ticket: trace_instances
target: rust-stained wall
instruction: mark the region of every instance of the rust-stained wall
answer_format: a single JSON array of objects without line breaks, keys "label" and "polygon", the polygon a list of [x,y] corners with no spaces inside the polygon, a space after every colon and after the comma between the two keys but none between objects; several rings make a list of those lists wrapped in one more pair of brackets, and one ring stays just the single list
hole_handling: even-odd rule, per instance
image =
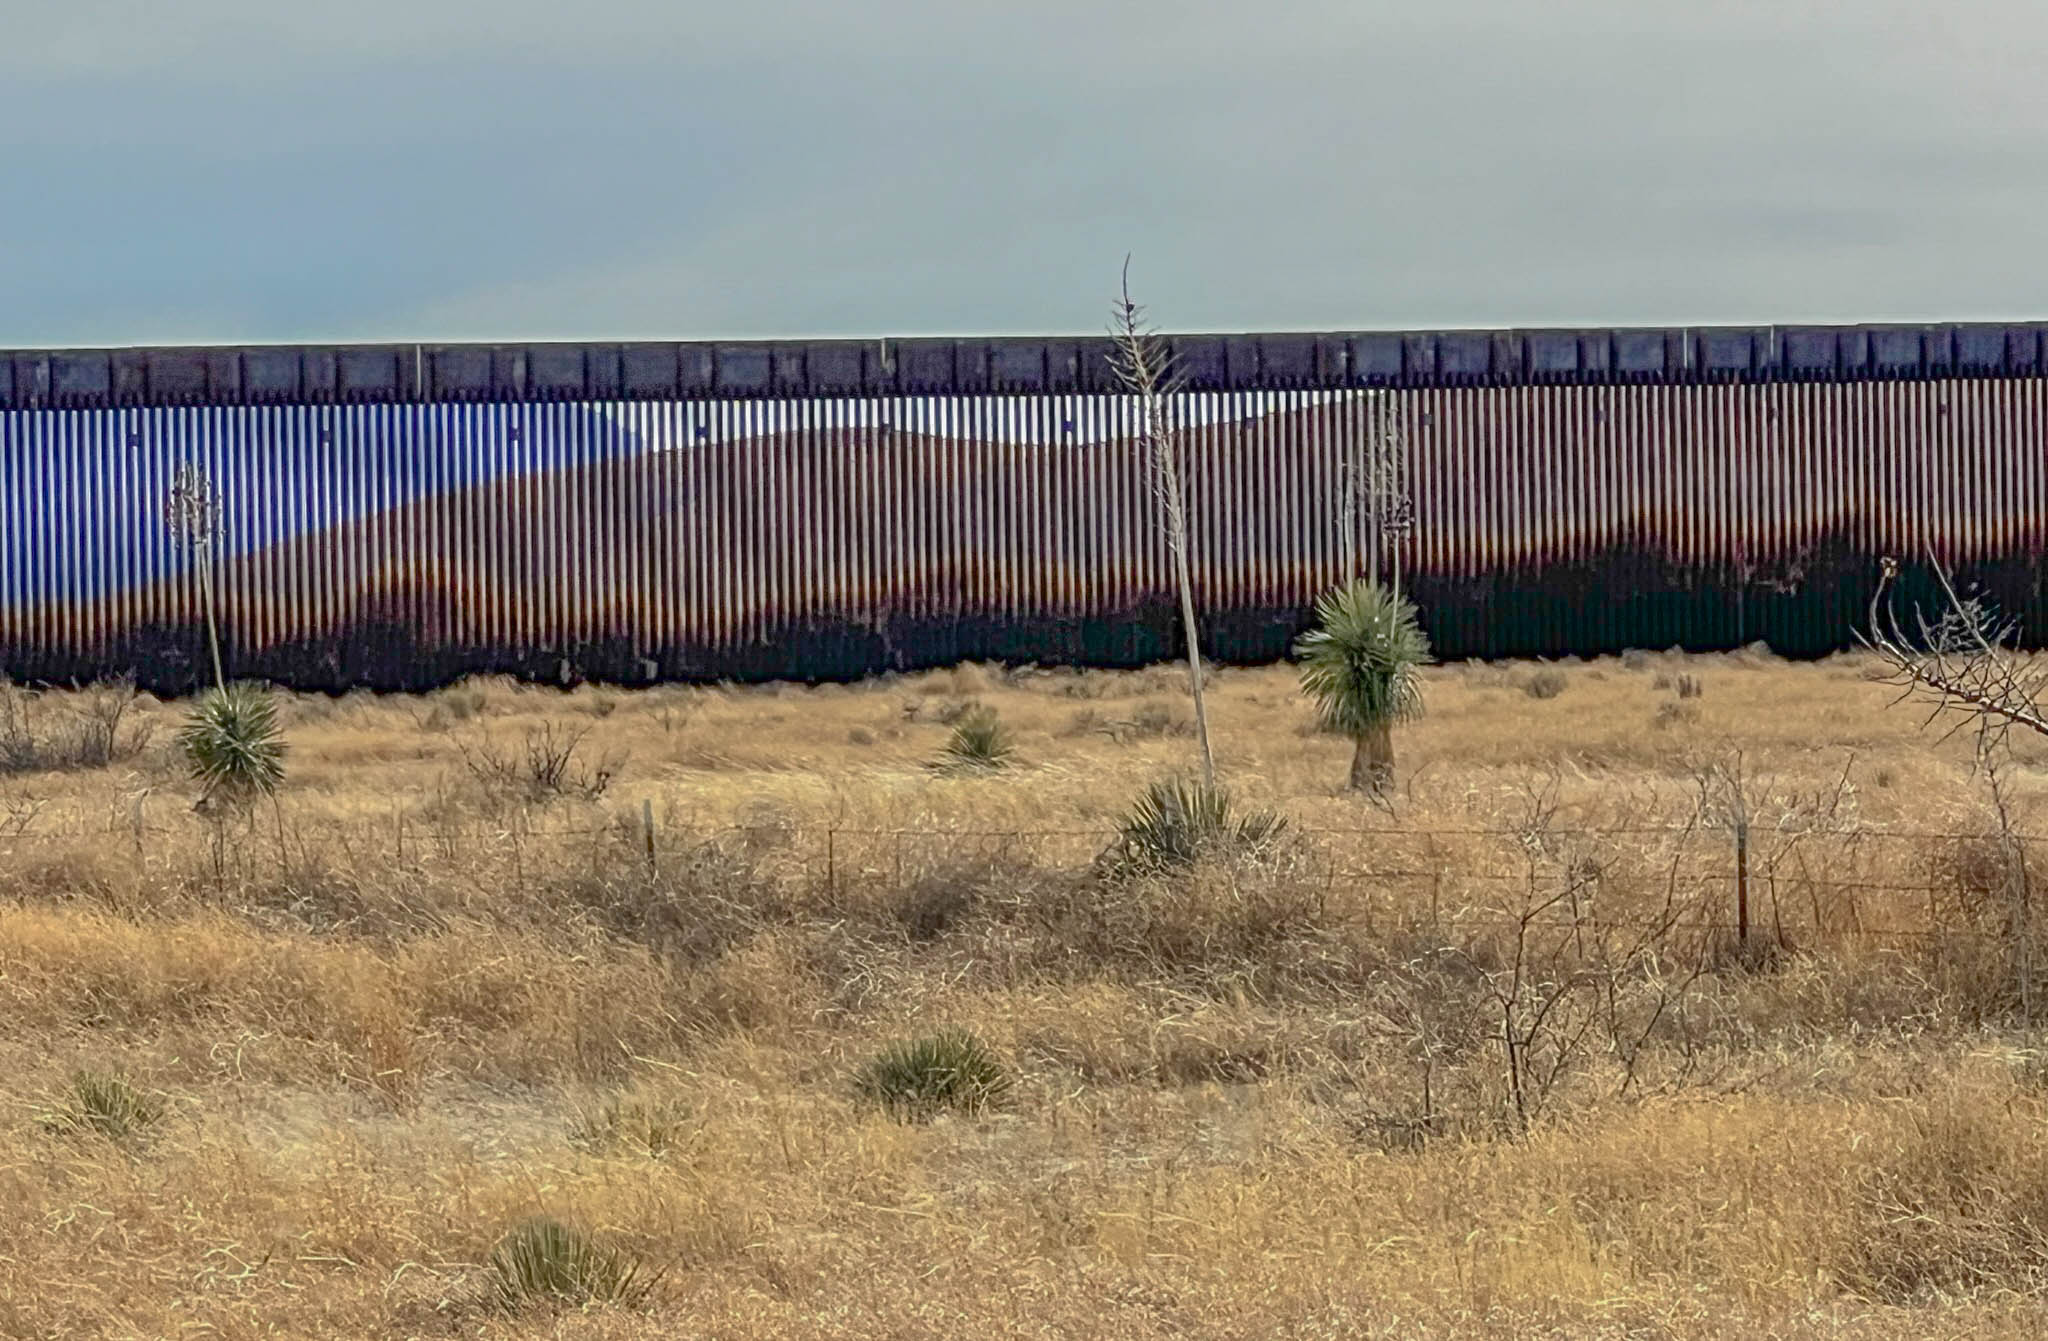
[{"label": "rust-stained wall", "polygon": [[[1170,580],[1151,474],[1130,440],[1130,405],[1113,395],[1042,394],[602,403],[317,405],[0,410],[0,670],[17,677],[69,679],[131,668],[160,688],[191,683],[202,645],[192,561],[162,520],[163,499],[179,466],[196,463],[216,485],[224,519],[217,570],[234,670],[312,687],[425,684],[471,670],[600,676],[838,676],[975,657],[1123,665],[1174,651]],[[1194,566],[1213,653],[1234,660],[1282,655],[1317,592],[1366,563],[1366,509],[1344,507],[1376,414],[1398,426],[1414,525],[1387,548],[1445,657],[1591,653],[1631,646],[1728,646],[1761,638],[1798,655],[1848,642],[1882,555],[1933,551],[2039,630],[2048,627],[2039,585],[2048,509],[2044,382],[2039,377],[1188,393],[1176,402],[1188,454]]]}]

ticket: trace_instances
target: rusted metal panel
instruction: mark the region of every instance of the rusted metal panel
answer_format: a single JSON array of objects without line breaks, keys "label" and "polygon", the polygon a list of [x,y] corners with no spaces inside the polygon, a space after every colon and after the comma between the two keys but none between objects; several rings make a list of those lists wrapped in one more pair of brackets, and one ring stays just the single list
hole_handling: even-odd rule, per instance
[{"label": "rusted metal panel", "polygon": [[[0,410],[0,668],[17,677],[68,678],[129,669],[170,688],[201,677],[204,642],[193,557],[164,526],[162,502],[180,466],[201,468],[223,504],[217,559],[226,641],[236,670],[314,686],[424,683],[471,670],[608,675],[835,675],[976,656],[1123,664],[1174,651],[1173,566],[1159,526],[1160,495],[1127,398],[1091,393],[761,398],[751,385],[777,373],[771,356],[728,345],[714,370],[751,388],[724,400],[359,403]],[[2038,631],[2048,627],[2039,558],[2048,548],[2048,384],[2036,377],[1510,384],[1476,376],[1473,386],[1189,391],[1170,406],[1185,464],[1193,575],[1216,655],[1253,659],[1283,652],[1319,590],[1375,564],[1416,596],[1445,655],[1589,652],[1633,644],[1723,646],[1762,636],[1800,652],[1843,645],[1882,555],[1937,555]],[[1375,542],[1364,509],[1345,504],[1383,420],[1397,428],[1414,526]],[[1844,350],[1799,339],[1695,350],[1699,363],[1810,368]],[[476,388],[494,364],[423,353],[427,381]],[[304,370],[266,351],[245,352],[252,385],[280,390]],[[1523,355],[1557,375],[1585,349],[1532,334]],[[994,344],[994,375],[1006,383],[1050,375]],[[335,385],[369,393],[404,381],[402,364],[380,385],[343,361]],[[1639,347],[1615,343],[1617,363],[1670,353],[1663,334]],[[1905,335],[1878,333],[1876,358],[1905,358]],[[642,379],[650,346],[635,346],[620,367]],[[1455,368],[1476,367],[1471,347],[1452,346]],[[1322,352],[1292,347],[1295,374]],[[2001,358],[2026,344],[2001,330]],[[844,345],[835,380],[855,373]]]}]

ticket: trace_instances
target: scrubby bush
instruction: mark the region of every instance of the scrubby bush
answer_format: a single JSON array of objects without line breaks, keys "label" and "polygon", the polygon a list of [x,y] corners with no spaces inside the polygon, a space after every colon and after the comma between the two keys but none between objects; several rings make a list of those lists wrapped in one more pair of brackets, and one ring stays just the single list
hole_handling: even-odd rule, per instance
[{"label": "scrubby bush", "polygon": [[571,728],[550,722],[526,731],[520,751],[507,750],[485,735],[459,745],[462,761],[488,801],[500,802],[510,798],[536,804],[561,796],[593,801],[605,794],[621,763],[611,754],[587,761],[580,752],[590,728]]},{"label": "scrubby bush", "polygon": [[48,713],[41,694],[0,680],[0,772],[30,772],[101,767],[139,757],[155,734],[153,722],[128,720],[138,698],[131,678],[124,677],[94,684],[75,696],[58,715]]}]

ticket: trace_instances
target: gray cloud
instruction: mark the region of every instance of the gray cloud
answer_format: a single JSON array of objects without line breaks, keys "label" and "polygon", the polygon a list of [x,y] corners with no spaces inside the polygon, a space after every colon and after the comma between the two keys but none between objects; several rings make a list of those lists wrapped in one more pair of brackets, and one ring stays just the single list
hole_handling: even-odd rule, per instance
[{"label": "gray cloud", "polygon": [[485,6],[366,0],[335,6],[73,0],[10,15],[0,57],[0,153],[14,197],[0,214],[0,343],[862,334],[1095,329],[1124,251],[1163,324],[1200,329],[2006,317],[2048,313],[2048,280],[2028,264],[2048,182],[2048,11],[2012,0],[1950,4],[1466,0],[1462,3],[983,2],[710,6],[625,0],[585,7],[517,0]]}]

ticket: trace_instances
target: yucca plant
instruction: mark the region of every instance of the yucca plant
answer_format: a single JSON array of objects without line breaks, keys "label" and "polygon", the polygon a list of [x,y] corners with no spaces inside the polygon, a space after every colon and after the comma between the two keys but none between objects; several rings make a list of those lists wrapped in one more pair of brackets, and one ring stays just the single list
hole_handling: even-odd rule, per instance
[{"label": "yucca plant", "polygon": [[177,737],[190,774],[202,786],[202,802],[216,798],[240,805],[274,793],[283,782],[286,748],[273,699],[261,685],[237,684],[214,689],[203,695]]},{"label": "yucca plant", "polygon": [[[273,702],[260,686],[228,683],[219,641],[213,561],[221,524],[221,504],[210,480],[195,464],[180,468],[166,501],[165,522],[193,554],[203,602],[214,686],[201,697],[177,739],[192,776],[202,785],[201,807],[220,799],[239,805],[273,794],[282,783],[285,746]],[[220,841],[216,834],[216,861],[218,865]]]},{"label": "yucca plant", "polygon": [[537,1307],[606,1304],[636,1307],[643,1303],[659,1277],[648,1277],[639,1263],[621,1251],[600,1244],[584,1231],[547,1217],[535,1217],[515,1227],[496,1246],[489,1261],[498,1301],[510,1313]]},{"label": "yucca plant", "polygon": [[971,1115],[997,1103],[1007,1094],[1012,1082],[1004,1065],[978,1037],[966,1031],[952,1030],[893,1045],[870,1061],[857,1078],[860,1092],[901,1120],[920,1121],[949,1109]]},{"label": "yucca plant", "polygon": [[96,1133],[114,1141],[135,1137],[159,1122],[165,1110],[160,1100],[141,1091],[116,1073],[80,1070],[72,1075],[70,1090],[62,1107],[46,1115],[42,1121],[47,1130],[67,1134]]},{"label": "yucca plant", "polygon": [[1355,744],[1349,787],[1375,794],[1383,793],[1393,777],[1392,726],[1419,718],[1423,711],[1419,669],[1431,661],[1428,642],[1417,621],[1414,605],[1374,582],[1358,580],[1332,590],[1317,602],[1316,627],[1296,642],[1301,686],[1315,703],[1321,728],[1350,737]]},{"label": "yucca plant", "polygon": [[1285,831],[1286,821],[1274,812],[1262,810],[1237,817],[1228,788],[1196,779],[1173,777],[1152,782],[1121,822],[1113,869],[1121,873],[1138,873],[1191,864],[1209,855],[1254,853],[1271,844]]},{"label": "yucca plant", "polygon": [[993,709],[979,708],[962,718],[954,727],[944,750],[942,767],[957,770],[993,771],[1005,767],[1014,753],[1014,740]]}]

